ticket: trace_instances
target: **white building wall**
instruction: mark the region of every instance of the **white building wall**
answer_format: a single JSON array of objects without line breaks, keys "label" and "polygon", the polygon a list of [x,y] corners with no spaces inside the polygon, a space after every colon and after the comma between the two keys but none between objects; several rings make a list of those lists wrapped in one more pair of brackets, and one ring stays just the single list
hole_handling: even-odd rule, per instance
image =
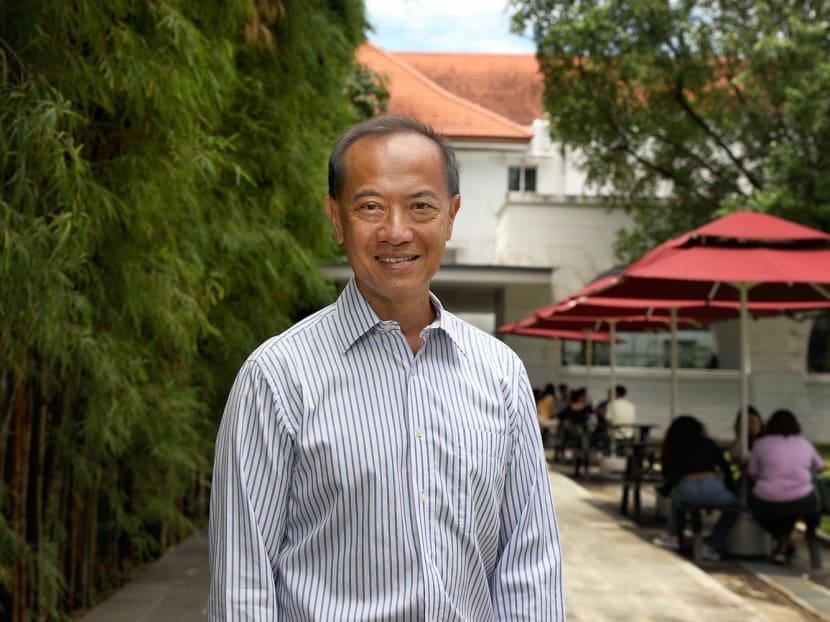
[{"label": "white building wall", "polygon": [[[578,167],[576,158],[566,153],[559,145],[552,143],[547,133],[548,122],[538,121],[534,124],[535,136],[528,144],[480,143],[454,143],[460,169],[461,209],[455,223],[453,237],[449,245],[457,263],[549,267],[557,261],[558,257],[539,254],[532,258],[516,258],[499,252],[498,248],[503,245],[499,222],[506,202],[522,201],[545,202],[557,197],[558,204],[567,206],[584,203],[583,194],[586,190],[585,178]],[[535,167],[537,171],[537,187],[535,192],[508,192],[508,170],[509,166]],[[604,245],[609,249],[614,240],[605,233],[613,223],[602,224]]]},{"label": "white building wall", "polygon": [[461,207],[455,222],[452,239],[448,246],[454,250],[456,263],[491,265],[495,264],[494,249],[496,245],[496,214],[507,189],[507,173],[503,148],[495,147],[491,148],[481,147],[474,148],[456,147],[460,170]]},{"label": "white building wall", "polygon": [[579,289],[599,274],[618,264],[613,248],[618,231],[631,225],[630,217],[621,210],[610,210],[603,206],[574,197],[544,196],[524,196],[511,192],[507,204],[499,213],[496,241],[496,262],[504,265],[554,266],[554,294],[558,300]]},{"label": "white building wall", "polygon": [[[524,363],[533,386],[541,388],[556,376],[561,357],[561,352],[558,340],[535,338],[505,334],[502,339],[519,354]],[[505,288],[503,302],[505,321],[512,322],[527,316],[535,310],[550,303],[553,299],[551,287],[526,288],[510,287]]]},{"label": "white building wall", "polygon": [[830,442],[830,374],[811,374],[807,376],[804,386],[806,390],[811,408],[802,412],[796,413],[803,427],[806,436],[815,441]]}]

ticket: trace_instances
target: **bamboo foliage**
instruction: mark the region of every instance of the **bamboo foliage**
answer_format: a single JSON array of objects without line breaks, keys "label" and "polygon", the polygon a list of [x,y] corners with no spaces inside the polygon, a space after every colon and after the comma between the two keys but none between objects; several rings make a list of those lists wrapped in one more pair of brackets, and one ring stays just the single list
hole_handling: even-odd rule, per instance
[{"label": "bamboo foliage", "polygon": [[68,0],[59,2],[0,3],[0,510],[0,617],[14,621],[66,619],[71,611],[89,606],[122,581],[136,565],[153,558],[204,520],[215,430],[232,376],[253,345],[330,299],[333,293],[316,268],[334,250],[322,208],[326,152],[335,134],[358,116],[346,89],[353,72],[353,52],[365,30],[362,1],[354,0],[235,0],[221,4],[191,1]]}]

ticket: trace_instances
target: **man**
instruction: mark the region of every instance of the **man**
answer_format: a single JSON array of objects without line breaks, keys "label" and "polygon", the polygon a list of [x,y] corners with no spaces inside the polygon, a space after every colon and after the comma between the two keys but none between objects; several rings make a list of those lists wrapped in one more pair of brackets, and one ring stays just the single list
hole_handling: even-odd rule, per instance
[{"label": "man", "polygon": [[427,127],[408,117],[379,117],[350,128],[335,144],[329,162],[329,194],[324,203],[338,243],[344,244],[354,275],[336,302],[261,345],[244,364],[231,391],[217,439],[210,524],[211,572],[209,620],[564,620],[559,541],[549,481],[538,432],[532,391],[520,359],[501,343],[445,311],[428,287],[438,269],[460,205],[457,162],[451,148]]},{"label": "man", "polygon": [[609,425],[613,427],[613,437],[618,440],[634,438],[634,429],[631,425],[635,422],[636,414],[636,409],[634,404],[630,400],[626,398],[627,390],[625,386],[618,384],[615,388],[614,398],[608,404],[606,408],[606,419]]}]

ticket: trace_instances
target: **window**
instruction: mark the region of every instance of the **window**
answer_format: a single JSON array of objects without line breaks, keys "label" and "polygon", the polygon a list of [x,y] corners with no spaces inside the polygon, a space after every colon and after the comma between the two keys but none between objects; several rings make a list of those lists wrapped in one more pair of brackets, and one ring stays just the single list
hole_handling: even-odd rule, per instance
[{"label": "window", "polygon": [[815,318],[813,327],[809,338],[808,351],[808,359],[807,364],[809,372],[820,372],[825,373],[830,372],[830,312],[823,312]]},{"label": "window", "polygon": [[513,191],[536,192],[536,183],[537,171],[536,167],[516,166],[509,166],[508,171],[508,190]]},{"label": "window", "polygon": [[[615,347],[615,358],[617,366],[648,367],[661,367],[668,368],[670,364],[670,335],[666,333],[634,333],[622,332],[617,335],[624,340]],[[715,368],[719,366],[717,348],[714,336],[707,327],[702,329],[682,329],[678,331],[678,368]],[[580,341],[562,341],[562,363],[566,365],[571,364],[587,364],[587,343]],[[610,364],[610,347],[608,343],[595,343],[592,352],[592,364],[598,366],[606,366]]]}]

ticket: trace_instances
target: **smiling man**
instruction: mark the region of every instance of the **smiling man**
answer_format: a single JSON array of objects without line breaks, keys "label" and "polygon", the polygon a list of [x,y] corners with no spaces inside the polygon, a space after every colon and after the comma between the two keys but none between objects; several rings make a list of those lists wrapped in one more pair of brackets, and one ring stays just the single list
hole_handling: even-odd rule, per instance
[{"label": "smiling man", "polygon": [[244,364],[231,391],[217,438],[210,518],[211,576],[209,620],[564,620],[559,541],[551,491],[536,421],[534,399],[522,362],[504,344],[447,312],[428,289],[438,269],[460,205],[457,162],[451,147],[428,127],[409,117],[386,116],[355,125],[336,141],[329,162],[329,195],[324,202],[337,242],[343,244],[355,275],[336,302],[261,345]]}]

